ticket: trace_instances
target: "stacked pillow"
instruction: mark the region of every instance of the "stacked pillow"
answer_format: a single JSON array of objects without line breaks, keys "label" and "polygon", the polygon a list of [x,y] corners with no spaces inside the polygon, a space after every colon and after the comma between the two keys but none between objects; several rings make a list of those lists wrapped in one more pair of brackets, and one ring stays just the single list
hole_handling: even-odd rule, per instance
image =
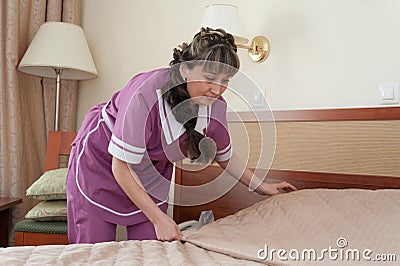
[{"label": "stacked pillow", "polygon": [[42,201],[32,208],[25,216],[25,218],[40,221],[67,221],[66,188],[66,182],[67,168],[56,169],[47,171],[26,190],[26,196],[37,199]]}]

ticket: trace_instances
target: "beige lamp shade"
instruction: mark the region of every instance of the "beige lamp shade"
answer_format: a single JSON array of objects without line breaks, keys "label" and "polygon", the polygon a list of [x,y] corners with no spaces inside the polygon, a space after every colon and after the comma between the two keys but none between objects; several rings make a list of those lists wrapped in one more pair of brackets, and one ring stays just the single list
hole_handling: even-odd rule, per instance
[{"label": "beige lamp shade", "polygon": [[212,4],[207,6],[201,22],[199,27],[210,27],[214,29],[221,28],[234,36],[235,42],[237,44],[247,44],[249,40],[244,36],[246,36],[239,14],[238,9],[236,6],[228,4]]},{"label": "beige lamp shade", "polygon": [[19,71],[29,74],[39,76],[51,78],[56,78],[57,75],[55,69],[62,69],[62,79],[77,80],[83,80],[97,77],[97,71],[94,63],[83,31],[80,26],[68,23],[60,22],[48,22],[41,25],[20,63],[18,67]]}]

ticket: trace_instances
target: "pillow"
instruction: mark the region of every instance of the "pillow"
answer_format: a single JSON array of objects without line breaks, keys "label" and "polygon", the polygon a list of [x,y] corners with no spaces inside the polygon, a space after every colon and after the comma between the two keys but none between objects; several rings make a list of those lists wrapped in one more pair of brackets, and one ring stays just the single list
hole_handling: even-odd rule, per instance
[{"label": "pillow", "polygon": [[41,200],[57,200],[66,199],[66,185],[65,187],[66,182],[67,168],[62,168],[58,169],[47,171],[26,190],[26,196]]},{"label": "pillow", "polygon": [[25,218],[29,219],[33,219],[37,221],[66,221],[67,219],[67,204],[66,200],[55,200],[53,201],[44,201],[39,203],[30,210],[25,216]]}]

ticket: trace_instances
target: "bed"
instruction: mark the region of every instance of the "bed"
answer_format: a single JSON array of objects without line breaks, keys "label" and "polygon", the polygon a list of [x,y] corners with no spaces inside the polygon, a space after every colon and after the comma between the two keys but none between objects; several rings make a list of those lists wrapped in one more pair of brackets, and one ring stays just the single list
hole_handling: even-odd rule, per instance
[{"label": "bed", "polygon": [[[321,171],[298,169],[273,168],[268,171],[264,169],[254,169],[260,174],[266,174],[268,182],[287,180],[296,185],[300,190],[293,192],[280,194],[269,197],[252,193],[239,183],[216,200],[197,206],[175,206],[174,211],[174,218],[178,223],[198,218],[203,210],[212,210],[217,220],[198,229],[184,231],[185,242],[133,241],[111,242],[94,244],[12,247],[0,249],[0,265],[64,265],[68,264],[91,265],[219,265],[223,264],[246,265],[266,264],[271,265],[311,265],[315,264],[332,265],[344,264],[349,265],[397,265],[400,247],[400,178],[398,162],[393,164],[385,163],[384,172],[380,172],[378,163],[366,170],[377,172],[354,173]],[[323,111],[323,123],[330,123],[327,130],[331,131],[332,121],[356,121],[357,126],[368,126],[372,123],[385,121],[384,125],[372,126],[383,128],[382,134],[389,134],[393,143],[398,144],[399,108],[374,110],[372,116],[370,110],[352,110],[348,113],[332,116],[332,112]],[[221,175],[222,171],[219,167],[212,165],[200,171],[190,171],[187,165],[177,164],[175,184],[189,186],[207,183]],[[288,113],[280,113],[276,115],[277,120],[284,123],[310,120],[308,112],[287,118]],[[186,197],[194,198],[198,195],[188,195],[178,185],[175,191],[175,203],[184,202]],[[396,161],[399,157],[399,146],[386,145],[393,156],[391,158]],[[381,139],[374,130],[369,130],[368,145],[376,139]],[[370,154],[376,156],[380,152],[377,147]],[[278,142],[277,160],[282,148]],[[350,167],[357,168],[352,161]],[[320,115],[317,121],[322,121]],[[362,149],[357,151],[362,155]],[[307,125],[307,132],[311,128]],[[334,165],[335,161],[328,161]]]},{"label": "bed", "polygon": [[400,232],[398,228],[400,221],[400,191],[396,189],[380,189],[376,190],[360,189],[304,189],[294,192],[272,196],[231,215],[221,218],[198,229],[183,231],[185,242],[133,241],[112,242],[93,244],[53,245],[0,248],[0,264],[5,265],[167,265],[256,265],[260,263],[271,265],[308,265],[319,262],[328,265],[341,262],[347,265],[364,265],[368,263],[374,264],[378,259],[385,260],[385,265],[394,265],[400,249]]}]

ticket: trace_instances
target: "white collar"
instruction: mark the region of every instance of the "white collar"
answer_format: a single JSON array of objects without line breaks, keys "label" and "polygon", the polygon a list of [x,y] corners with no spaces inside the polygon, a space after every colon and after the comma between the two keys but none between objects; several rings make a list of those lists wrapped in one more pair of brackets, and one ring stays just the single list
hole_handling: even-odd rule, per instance
[{"label": "white collar", "polygon": [[[171,111],[171,106],[163,99],[162,94],[160,89],[157,90],[158,104],[161,122],[162,127],[164,135],[168,145],[177,140],[182,134],[186,132],[186,130],[183,125],[183,124],[177,121]],[[199,105],[199,107],[195,129],[195,130],[201,134],[203,134],[205,129],[207,129],[210,121],[211,105],[207,106]]]}]

